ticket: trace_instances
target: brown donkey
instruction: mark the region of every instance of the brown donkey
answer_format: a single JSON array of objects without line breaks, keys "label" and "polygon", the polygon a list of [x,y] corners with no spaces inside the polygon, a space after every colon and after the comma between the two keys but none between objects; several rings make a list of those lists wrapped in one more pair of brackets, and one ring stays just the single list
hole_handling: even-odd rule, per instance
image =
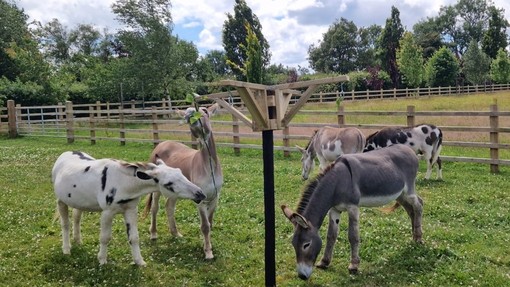
[{"label": "brown donkey", "polygon": [[[197,115],[196,108],[189,108],[184,112],[179,111],[189,125],[190,130],[193,136],[198,139],[200,146],[198,150],[193,149],[181,143],[173,141],[166,141],[162,142],[156,146],[151,155],[150,160],[154,161],[158,158],[162,159],[167,165],[181,169],[183,174],[192,182],[201,188],[206,197],[197,207],[201,223],[201,229],[204,239],[204,250],[206,259],[213,259],[211,239],[211,230],[213,221],[213,217],[218,201],[223,181],[223,176],[219,159],[216,152],[216,148],[209,118],[216,112],[219,105],[215,104],[207,108],[200,108]],[[157,239],[156,217],[159,207],[159,201],[160,193],[152,193],[148,198],[146,202],[146,213],[150,207],[151,215],[151,225],[150,227],[151,239]],[[177,228],[174,215],[176,203],[178,198],[174,196],[169,196],[165,204],[171,235],[182,237]]]}]

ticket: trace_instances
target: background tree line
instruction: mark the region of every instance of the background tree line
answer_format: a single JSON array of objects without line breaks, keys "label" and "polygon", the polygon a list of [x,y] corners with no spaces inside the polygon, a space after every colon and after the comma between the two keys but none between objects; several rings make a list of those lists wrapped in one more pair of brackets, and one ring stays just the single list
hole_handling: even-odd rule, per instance
[{"label": "background tree line", "polygon": [[77,103],[100,101],[114,102],[135,99],[158,100],[164,97],[182,99],[192,92],[203,94],[218,91],[219,87],[207,84],[222,79],[232,79],[271,84],[318,78],[335,74],[348,74],[352,80],[344,85],[335,84],[322,86],[320,91],[353,90],[431,86],[440,86],[510,82],[510,61],[508,53],[508,36],[506,30],[510,25],[502,10],[488,0],[459,0],[456,4],[442,7],[437,16],[421,20],[408,32],[401,23],[399,10],[393,6],[384,26],[357,27],[353,21],[343,18],[332,23],[320,42],[309,46],[308,59],[312,71],[305,67],[290,68],[279,64],[270,64],[271,54],[269,45],[262,32],[262,27],[257,17],[244,0],[235,0],[232,14],[227,13],[223,28],[223,50],[212,50],[200,56],[195,45],[174,35],[170,0],[118,0],[110,7],[122,26],[118,32],[100,31],[91,25],[81,24],[70,28],[62,25],[57,18],[48,23],[28,22],[28,16],[11,0],[0,0],[0,103],[10,98],[23,105],[53,104],[59,101],[70,100]]}]

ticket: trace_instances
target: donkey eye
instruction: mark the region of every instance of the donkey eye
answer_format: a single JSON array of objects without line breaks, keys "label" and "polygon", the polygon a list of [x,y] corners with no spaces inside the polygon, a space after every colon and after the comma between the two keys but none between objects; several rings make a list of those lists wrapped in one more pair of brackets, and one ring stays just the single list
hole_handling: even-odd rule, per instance
[{"label": "donkey eye", "polygon": [[169,190],[173,192],[174,191],[172,185],[173,187],[173,182],[169,182],[165,184],[164,183],[164,187]]},{"label": "donkey eye", "polygon": [[306,242],[308,243],[303,244],[303,249],[305,250],[309,248],[311,244],[311,242]]}]

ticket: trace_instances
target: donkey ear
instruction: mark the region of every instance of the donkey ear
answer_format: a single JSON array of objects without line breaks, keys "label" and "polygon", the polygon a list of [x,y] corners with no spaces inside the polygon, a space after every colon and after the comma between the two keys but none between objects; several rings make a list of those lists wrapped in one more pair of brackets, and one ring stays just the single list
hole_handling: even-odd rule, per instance
[{"label": "donkey ear", "polygon": [[308,229],[310,226],[306,218],[299,214],[298,213],[294,213],[293,216],[293,220],[300,226],[305,229]]},{"label": "donkey ear", "polygon": [[207,108],[207,110],[209,114],[210,118],[211,117],[216,114],[217,114],[218,111],[220,106],[218,105],[220,104],[216,103],[212,105]]},{"label": "donkey ear", "polygon": [[285,205],[282,205],[281,208],[284,214],[294,225],[295,226],[299,225],[300,226],[303,228],[307,229],[310,227],[307,220],[301,215],[292,211],[292,210]]}]

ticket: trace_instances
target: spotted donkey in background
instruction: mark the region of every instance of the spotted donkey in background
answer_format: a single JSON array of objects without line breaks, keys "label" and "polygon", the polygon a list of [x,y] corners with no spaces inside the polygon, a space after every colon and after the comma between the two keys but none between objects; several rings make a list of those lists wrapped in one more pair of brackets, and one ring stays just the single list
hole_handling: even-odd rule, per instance
[{"label": "spotted donkey in background", "polygon": [[366,141],[365,152],[397,144],[404,144],[410,147],[418,154],[422,154],[427,163],[427,171],[424,179],[429,179],[432,171],[432,166],[437,163],[437,178],[442,180],[442,173],[441,160],[439,156],[442,146],[442,141],[443,137],[442,132],[439,128],[434,125],[428,124],[421,124],[414,127],[386,127],[368,136]]}]

